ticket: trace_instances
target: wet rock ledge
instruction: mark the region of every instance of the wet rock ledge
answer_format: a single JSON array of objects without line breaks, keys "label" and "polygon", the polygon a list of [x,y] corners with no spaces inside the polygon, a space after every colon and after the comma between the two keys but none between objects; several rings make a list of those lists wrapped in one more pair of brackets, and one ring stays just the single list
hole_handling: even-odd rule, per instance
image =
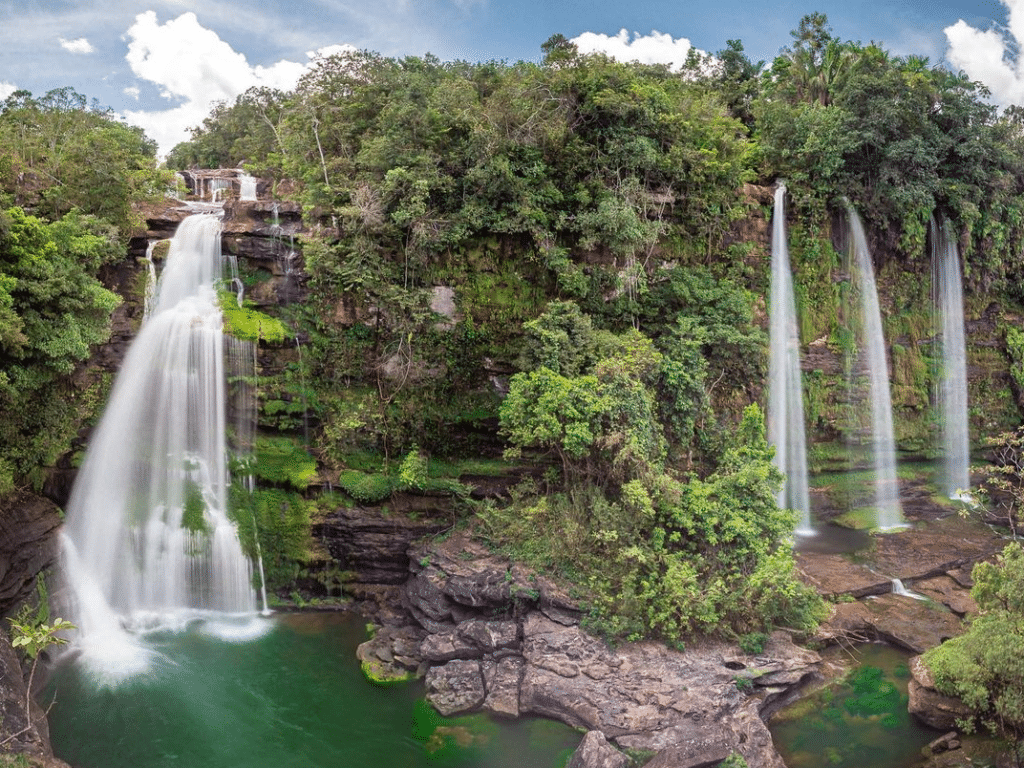
[{"label": "wet rock ledge", "polygon": [[580,607],[552,581],[488,553],[483,547],[457,534],[445,541],[410,548],[410,577],[400,592],[408,620],[403,624],[387,624],[357,651],[368,676],[386,679],[425,674],[428,700],[445,716],[482,710],[504,718],[528,714],[552,718],[588,732],[570,765],[576,768],[621,768],[627,761],[615,748],[653,752],[650,768],[713,766],[734,752],[742,754],[750,768],[784,768],[764,722],[796,688],[818,677],[821,660],[818,654],[796,646],[786,632],[775,632],[761,655],[744,655],[734,643],[702,642],[678,651],[653,642],[628,643],[614,649],[580,629]]}]

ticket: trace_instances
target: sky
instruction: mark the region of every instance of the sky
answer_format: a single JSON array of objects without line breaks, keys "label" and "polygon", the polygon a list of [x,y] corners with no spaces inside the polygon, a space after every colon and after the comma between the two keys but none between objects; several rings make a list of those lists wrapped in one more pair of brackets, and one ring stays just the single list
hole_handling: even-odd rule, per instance
[{"label": "sky", "polygon": [[803,0],[631,0],[202,0],[0,0],[0,99],[21,88],[37,96],[67,85],[146,131],[165,154],[207,115],[212,103],[231,100],[254,84],[289,89],[318,56],[354,47],[397,57],[433,54],[444,60],[540,60],[542,43],[558,32],[575,41],[582,51],[602,50],[620,59],[680,63],[691,46],[711,53],[725,48],[729,39],[741,40],[750,59],[770,61],[791,41],[789,33],[804,15],[817,11],[827,13],[833,35],[844,40],[879,43],[896,55],[918,54],[988,85],[997,105],[1024,104],[1024,0]]}]

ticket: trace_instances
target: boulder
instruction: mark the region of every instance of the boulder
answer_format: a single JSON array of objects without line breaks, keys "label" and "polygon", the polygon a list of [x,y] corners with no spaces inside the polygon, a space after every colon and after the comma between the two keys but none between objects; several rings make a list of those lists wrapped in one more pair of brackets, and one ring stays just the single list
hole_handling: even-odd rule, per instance
[{"label": "boulder", "polygon": [[488,659],[482,662],[482,671],[486,692],[486,698],[483,705],[484,710],[500,716],[518,717],[520,713],[519,700],[519,693],[525,664],[521,656],[510,655],[495,659]]},{"label": "boulder", "polygon": [[910,660],[911,679],[908,684],[908,692],[909,696],[908,709],[911,715],[930,727],[940,730],[957,729],[957,720],[970,717],[970,709],[957,698],[947,696],[937,691],[930,671],[918,655]]},{"label": "boulder", "polygon": [[567,768],[627,768],[629,764],[629,758],[611,745],[600,731],[588,731],[567,764]]},{"label": "boulder", "polygon": [[480,662],[473,660],[452,660],[443,665],[431,667],[426,676],[426,698],[443,717],[477,710],[484,702],[486,694]]}]

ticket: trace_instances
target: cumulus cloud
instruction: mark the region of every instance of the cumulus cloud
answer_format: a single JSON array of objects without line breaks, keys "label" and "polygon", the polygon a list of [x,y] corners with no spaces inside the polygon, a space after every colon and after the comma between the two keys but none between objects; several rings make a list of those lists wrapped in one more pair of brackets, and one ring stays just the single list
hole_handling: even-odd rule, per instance
[{"label": "cumulus cloud", "polygon": [[68,40],[62,37],[58,38],[62,48],[72,53],[79,54],[88,54],[94,52],[95,48],[91,44],[88,39],[84,37],[73,40]]},{"label": "cumulus cloud", "polygon": [[19,89],[15,84],[5,81],[0,81],[0,100],[5,99]]},{"label": "cumulus cloud", "polygon": [[139,88],[134,86],[130,86],[123,89],[123,93],[133,98],[137,101],[139,100],[141,92]]},{"label": "cumulus cloud", "polygon": [[1024,48],[1024,0],[1000,0],[1008,10],[1008,22],[1006,28],[992,28],[982,31],[961,20],[943,30],[949,46],[946,56],[955,69],[963,70],[971,79],[981,81],[991,90],[993,99],[1001,105],[1024,104],[1024,57],[1021,53]]},{"label": "cumulus cloud", "polygon": [[[269,66],[250,65],[244,54],[237,52],[213,31],[202,26],[194,13],[188,12],[161,25],[154,10],[137,15],[125,36],[129,43],[126,59],[135,75],[158,85],[162,96],[175,105],[160,111],[126,111],[126,120],[142,127],[158,144],[160,153],[165,154],[176,144],[188,138],[188,129],[201,123],[217,101],[230,102],[250,87],[261,86],[286,90],[291,89],[311,64],[281,60]],[[353,48],[349,46],[330,46],[330,52]],[[311,60],[328,48],[306,54]]]},{"label": "cumulus cloud", "polygon": [[690,40],[681,37],[676,39],[655,30],[645,37],[635,33],[631,34],[623,28],[615,37],[593,32],[585,32],[571,40],[581,53],[604,53],[620,61],[636,61],[646,64],[667,64],[673,69],[681,69],[692,47]]}]

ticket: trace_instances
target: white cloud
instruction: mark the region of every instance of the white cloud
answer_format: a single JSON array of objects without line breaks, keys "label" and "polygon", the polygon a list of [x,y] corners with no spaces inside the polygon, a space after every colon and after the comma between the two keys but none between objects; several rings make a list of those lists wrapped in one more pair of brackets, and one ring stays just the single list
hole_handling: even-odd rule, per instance
[{"label": "white cloud", "polygon": [[18,89],[15,84],[5,81],[0,81],[0,99],[5,99]]},{"label": "white cloud", "polygon": [[58,39],[62,48],[72,53],[79,54],[87,54],[92,53],[96,50],[85,37],[70,40],[60,37]]},{"label": "white cloud", "polygon": [[1020,52],[1024,47],[1024,0],[1000,0],[1008,10],[1008,23],[1005,29],[978,30],[962,20],[944,29],[949,46],[946,56],[955,69],[963,70],[971,79],[981,81],[991,90],[993,100],[1002,105],[1024,104],[1024,56]]},{"label": "white cloud", "polygon": [[139,100],[141,92],[138,87],[131,86],[123,89],[123,93],[133,98],[137,101]]},{"label": "white cloud", "polygon": [[571,40],[581,53],[589,53],[602,52],[620,61],[636,61],[646,64],[667,64],[674,70],[682,67],[692,46],[691,42],[685,38],[674,39],[668,34],[664,34],[654,30],[648,36],[641,36],[636,33],[631,34],[623,28],[615,37],[599,33],[585,32]]},{"label": "white cloud", "polygon": [[[194,13],[188,12],[161,25],[154,11],[148,11],[137,16],[125,36],[129,41],[126,59],[135,75],[160,86],[162,96],[177,105],[161,111],[126,111],[126,120],[143,128],[149,136],[157,141],[160,153],[165,154],[176,144],[188,138],[188,129],[201,123],[216,101],[230,102],[250,87],[263,86],[285,90],[291,89],[310,65],[283,60],[268,66],[250,65],[244,54],[237,52],[215,32],[202,26]],[[311,59],[325,49],[308,54]],[[343,47],[331,46],[331,53]]]}]

